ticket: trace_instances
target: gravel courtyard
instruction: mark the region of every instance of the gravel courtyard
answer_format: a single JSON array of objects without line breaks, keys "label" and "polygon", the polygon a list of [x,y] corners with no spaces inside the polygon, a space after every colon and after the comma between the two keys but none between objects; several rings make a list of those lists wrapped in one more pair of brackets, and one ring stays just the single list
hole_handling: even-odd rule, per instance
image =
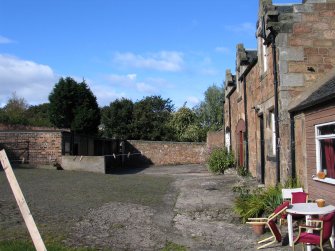
[{"label": "gravel courtyard", "polygon": [[[169,243],[175,243],[191,250],[255,250],[257,237],[253,233],[249,226],[240,223],[233,213],[231,207],[234,199],[233,186],[245,182],[253,184],[251,180],[246,181],[236,175],[233,171],[229,171],[224,175],[212,175],[202,165],[190,165],[173,167],[153,167],[142,170],[138,169],[106,175],[78,172],[71,172],[52,170],[30,169],[16,169],[15,173],[43,238],[47,241],[57,240],[62,241],[65,245],[75,247],[88,247],[100,250],[160,250]],[[19,211],[14,200],[4,173],[0,171],[0,240],[7,239],[20,239],[29,238]],[[266,250],[290,250],[287,245],[279,243]]]}]

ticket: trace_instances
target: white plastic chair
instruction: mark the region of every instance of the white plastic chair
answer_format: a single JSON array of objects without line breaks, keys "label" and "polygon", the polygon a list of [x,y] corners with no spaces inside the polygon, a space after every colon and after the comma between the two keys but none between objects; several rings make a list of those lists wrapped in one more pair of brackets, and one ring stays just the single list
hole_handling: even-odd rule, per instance
[{"label": "white plastic chair", "polygon": [[303,192],[303,188],[284,188],[286,189],[282,189],[282,197],[283,201],[287,200],[291,201],[292,197],[292,193],[295,192]]}]

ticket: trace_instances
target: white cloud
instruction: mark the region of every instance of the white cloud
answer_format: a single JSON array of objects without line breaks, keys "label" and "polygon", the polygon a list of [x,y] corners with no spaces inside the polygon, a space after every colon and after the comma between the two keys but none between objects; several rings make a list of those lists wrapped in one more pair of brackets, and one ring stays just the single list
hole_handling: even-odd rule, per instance
[{"label": "white cloud", "polygon": [[128,74],[127,77],[128,78],[131,80],[135,80],[137,76],[136,74]]},{"label": "white cloud", "polygon": [[38,104],[43,102],[47,102],[49,95],[55,83],[57,82],[58,78],[51,68],[49,66],[36,63],[32,61],[23,60],[13,56],[0,54],[0,103],[5,103],[14,91],[17,95],[26,99],[29,104]]},{"label": "white cloud", "polygon": [[104,107],[102,106],[108,105],[113,101],[117,99],[119,99],[123,97],[126,97],[126,93],[124,92],[118,92],[114,90],[113,90],[108,86],[102,85],[98,85],[94,84],[96,85],[92,85],[91,89],[94,94],[97,98],[97,99],[99,106]]},{"label": "white cloud", "polygon": [[[124,93],[131,93],[135,91],[144,93],[148,95],[153,95],[151,94],[157,93],[158,88],[155,87],[159,86],[162,82],[163,84],[163,80],[159,79],[149,78],[148,80],[144,79],[144,81],[142,80],[138,80],[138,78],[137,74],[133,73],[129,74],[123,75],[114,74],[109,74],[106,78],[108,82],[108,88],[112,88],[115,90],[120,90],[117,92],[111,93],[117,98],[124,97],[127,95]],[[106,89],[107,91],[107,87],[105,87]]]},{"label": "white cloud", "polygon": [[256,31],[256,27],[255,24],[248,22],[243,23],[234,25],[226,25],[225,28],[227,30],[236,33],[242,33],[242,34],[247,32],[248,33],[254,33]]},{"label": "white cloud", "polygon": [[6,37],[0,35],[0,44],[5,44],[14,43],[14,41]]},{"label": "white cloud", "polygon": [[199,104],[200,102],[200,101],[197,97],[191,96],[189,97],[188,97],[186,101],[187,101],[187,105],[188,103],[191,107]]},{"label": "white cloud", "polygon": [[141,55],[137,55],[129,52],[125,53],[116,53],[113,60],[117,63],[127,67],[132,67],[137,68],[157,70],[161,71],[176,72],[181,71],[183,67],[184,62],[182,53],[173,51],[163,51],[156,53],[151,53],[145,56]]},{"label": "white cloud", "polygon": [[106,80],[113,86],[130,87],[134,86],[134,85],[136,82],[137,75],[132,73],[133,74],[121,75],[115,74],[111,74],[106,77]]}]

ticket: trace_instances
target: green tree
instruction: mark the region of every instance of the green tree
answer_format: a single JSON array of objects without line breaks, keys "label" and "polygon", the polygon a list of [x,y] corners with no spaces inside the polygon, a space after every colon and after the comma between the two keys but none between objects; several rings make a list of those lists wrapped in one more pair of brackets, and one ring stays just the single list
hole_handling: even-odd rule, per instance
[{"label": "green tree", "polygon": [[152,140],[171,140],[173,137],[173,132],[170,128],[169,123],[174,106],[170,99],[162,99],[161,96],[148,96],[134,104],[133,121],[133,139]]},{"label": "green tree", "polygon": [[36,126],[51,127],[52,125],[49,118],[49,103],[45,103],[40,105],[30,106],[26,111],[26,115],[29,121],[29,125]]},{"label": "green tree", "polygon": [[223,124],[223,107],[224,91],[223,87],[219,87],[214,84],[208,88],[204,93],[205,97],[204,101],[197,107],[195,109],[200,122],[203,128],[205,128],[208,130],[217,130],[221,128]]},{"label": "green tree", "polygon": [[198,122],[197,116],[195,112],[191,109],[184,106],[183,106],[176,112],[172,114],[172,118],[170,124],[173,129],[175,133],[176,140],[181,141],[199,142],[204,140],[206,134]]},{"label": "green tree", "polygon": [[100,110],[97,103],[96,98],[85,82],[78,83],[73,79],[69,77],[65,78],[61,78],[55,86],[49,96],[50,105],[49,108],[49,114],[51,123],[59,128],[69,128],[75,132],[87,134],[96,134],[100,123]]},{"label": "green tree", "polygon": [[120,139],[124,140],[126,139],[130,139],[132,134],[132,129],[133,111],[134,105],[132,101],[128,99],[122,98],[123,99],[118,99],[112,102],[111,102],[109,106],[105,106],[102,110],[102,122],[104,130],[103,135],[107,137]]},{"label": "green tree", "polygon": [[202,142],[206,141],[207,134],[207,130],[203,128],[197,123],[189,125],[183,133],[180,140],[182,141],[197,142]]},{"label": "green tree", "polygon": [[26,110],[28,109],[28,105],[25,99],[17,96],[16,93],[13,93],[11,99],[10,97],[6,105],[1,109],[0,114],[0,122],[8,124],[12,124],[18,125],[16,124],[26,125],[29,123],[28,119],[26,115]]}]

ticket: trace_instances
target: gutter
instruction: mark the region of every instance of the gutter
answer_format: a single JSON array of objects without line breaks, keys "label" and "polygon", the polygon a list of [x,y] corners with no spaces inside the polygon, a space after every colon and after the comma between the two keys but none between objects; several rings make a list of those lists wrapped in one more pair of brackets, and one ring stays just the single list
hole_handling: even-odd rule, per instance
[{"label": "gutter", "polygon": [[278,97],[278,76],[277,71],[276,54],[276,50],[275,35],[273,31],[272,30],[270,35],[272,51],[273,62],[273,66],[274,86],[274,91],[275,105],[274,110],[275,114],[275,124],[276,144],[276,180],[277,184],[280,183],[280,147],[279,126],[279,113],[278,108],[279,104]]},{"label": "gutter", "polygon": [[254,59],[248,66],[246,70],[243,73],[238,80],[240,81],[243,80],[244,101],[245,122],[245,126],[246,130],[244,136],[245,143],[246,157],[245,162],[246,160],[246,165],[245,169],[249,171],[249,159],[248,134],[248,120],[247,103],[246,84],[246,75],[250,72],[253,67],[257,62],[257,59]]},{"label": "gutter", "polygon": [[233,86],[231,90],[228,93],[226,97],[228,98],[228,103],[229,107],[228,112],[229,120],[230,138],[230,142],[229,149],[231,153],[232,150],[232,135],[231,120],[231,102],[230,98],[231,94],[235,91],[236,87],[237,86]]},{"label": "gutter", "polygon": [[290,135],[291,147],[290,151],[291,159],[291,175],[292,179],[295,179],[296,177],[296,165],[295,156],[296,158],[295,151],[295,123],[294,116],[295,114],[290,112],[290,129],[291,133]]}]

